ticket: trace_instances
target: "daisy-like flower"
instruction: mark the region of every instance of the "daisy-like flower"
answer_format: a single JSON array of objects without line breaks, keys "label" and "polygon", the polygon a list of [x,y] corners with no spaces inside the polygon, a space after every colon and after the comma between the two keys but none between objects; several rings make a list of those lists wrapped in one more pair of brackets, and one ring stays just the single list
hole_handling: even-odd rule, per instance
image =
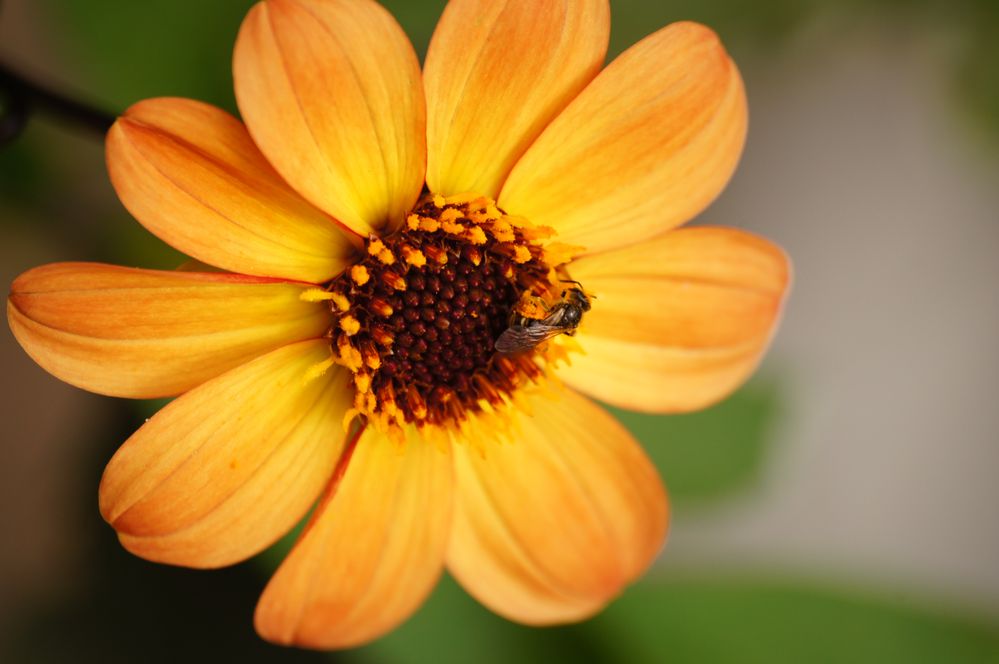
[{"label": "daisy-like flower", "polygon": [[[656,471],[629,433],[583,393],[625,408],[662,414],[702,408],[732,391],[752,372],[771,337],[788,281],[788,263],[778,247],[740,230],[704,227],[672,230],[704,209],[726,184],[742,151],[747,115],[741,76],[712,31],[695,23],[675,23],[645,38],[604,68],[610,23],[608,0],[452,0],[438,23],[422,72],[413,48],[391,15],[371,0],[268,0],[255,5],[244,21],[235,47],[233,79],[243,122],[206,103],[168,97],[139,102],[119,118],[106,139],[111,179],[124,205],[150,231],[199,262],[200,269],[165,272],[86,263],[53,264],[30,270],[14,281],[7,314],[17,340],[41,366],[64,381],[101,394],[138,398],[178,396],[128,439],[109,463],[100,486],[100,510],[127,549],[152,561],[203,568],[233,564],[271,545],[315,506],[307,526],[263,592],[254,617],[260,635],[275,642],[325,648],[357,646],[394,628],[421,604],[445,566],[472,595],[500,615],[535,626],[579,620],[595,613],[645,570],[662,546],[668,522],[667,499]],[[533,334],[544,324],[570,333],[582,313],[579,331],[497,353],[496,340],[515,323]]]}]

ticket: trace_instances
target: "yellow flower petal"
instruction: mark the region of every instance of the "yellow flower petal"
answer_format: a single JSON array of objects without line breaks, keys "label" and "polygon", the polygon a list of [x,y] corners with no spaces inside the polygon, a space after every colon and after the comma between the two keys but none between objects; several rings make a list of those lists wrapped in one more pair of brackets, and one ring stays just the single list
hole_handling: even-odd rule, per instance
[{"label": "yellow flower petal", "polygon": [[623,249],[583,258],[572,263],[571,274],[596,296],[577,338],[586,355],[573,355],[572,366],[560,371],[559,376],[576,388],[614,405],[649,412],[674,412],[695,410],[716,402],[738,387],[755,369],[775,329],[790,278],[789,262],[781,249],[766,240],[732,228],[692,227],[667,233],[658,238]]},{"label": "yellow flower petal", "polygon": [[235,90],[240,110],[255,141],[277,170],[306,198],[360,234],[382,233],[401,223],[422,189],[425,166],[425,109],[418,60],[406,36],[388,12],[371,0],[271,0],[256,4],[244,21],[234,51]]},{"label": "yellow flower petal", "polygon": [[321,336],[330,324],[330,315],[323,303],[302,302],[300,296],[307,286],[254,277],[217,273],[163,272],[89,263],[58,263],[32,269],[15,279],[8,303],[8,321],[19,343],[40,366],[64,381],[90,391],[116,396],[145,398],[178,394],[283,344]]},{"label": "yellow flower petal", "polygon": [[428,184],[431,190],[447,195],[473,191],[495,197],[512,167],[544,128],[598,72],[606,55],[610,24],[609,6],[606,0],[579,0],[490,2],[486,0],[451,0],[441,18],[428,51],[424,74],[427,103]]},{"label": "yellow flower petal", "polygon": [[694,217],[719,194],[731,176],[740,155],[746,131],[746,104],[741,77],[712,30],[694,23],[674,23],[636,44],[607,67],[542,134],[512,171],[498,200],[502,209],[556,229],[562,242],[585,246],[591,253],[628,245],[668,230]]},{"label": "yellow flower petal", "polygon": [[334,221],[300,197],[276,173],[253,143],[244,126],[227,112],[203,103],[177,97],[145,100],[131,107],[114,125],[107,136],[107,161],[112,182],[125,207],[149,230],[180,251],[215,266],[238,273],[320,282],[332,278],[347,265],[351,254],[350,240]]},{"label": "yellow flower petal", "polygon": [[370,429],[363,433],[348,461],[341,462],[342,477],[335,478],[298,542],[265,589],[257,608],[255,622],[258,633],[268,641],[317,648],[343,648],[362,644],[383,634],[408,617],[425,599],[441,572],[451,516],[452,464],[450,453],[413,437],[401,446]]},{"label": "yellow flower petal", "polygon": [[581,619],[597,611],[647,568],[663,544],[668,520],[667,500],[658,473],[629,433],[608,413],[585,398],[567,389],[559,401],[536,397],[531,405],[533,417],[521,419],[522,435],[512,443],[455,446],[457,490],[454,521],[447,557],[448,568],[467,590],[490,609],[510,619],[529,624],[551,624]]},{"label": "yellow flower petal", "polygon": [[332,473],[345,441],[339,414],[347,410],[352,396],[347,386],[347,372],[338,370],[308,382],[303,378],[310,367],[330,356],[327,342],[315,340],[286,346],[210,381],[173,401],[140,428],[117,452],[105,470],[100,489],[100,513],[118,531],[122,544],[131,552],[154,561],[197,567],[215,567],[238,562],[264,549],[294,525],[309,508]]}]

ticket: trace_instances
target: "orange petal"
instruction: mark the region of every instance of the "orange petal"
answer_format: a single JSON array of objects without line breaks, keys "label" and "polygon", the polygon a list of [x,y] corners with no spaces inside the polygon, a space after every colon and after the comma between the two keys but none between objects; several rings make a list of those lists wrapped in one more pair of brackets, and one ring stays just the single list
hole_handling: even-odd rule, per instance
[{"label": "orange petal", "polygon": [[114,124],[107,137],[107,161],[112,182],[125,207],[149,230],[179,250],[212,265],[240,273],[317,282],[328,280],[345,268],[351,253],[350,241],[329,217],[308,203],[283,182],[253,143],[244,126],[228,113],[204,103],[178,98],[149,99],[133,106]]},{"label": "orange petal", "polygon": [[403,447],[370,429],[363,434],[349,458],[342,461],[338,473],[298,542],[265,589],[256,610],[255,623],[259,635],[272,642],[324,649],[356,646],[378,637],[402,622],[422,603],[440,575],[451,516],[452,465],[450,452],[411,436]]},{"label": "orange petal", "polygon": [[514,164],[544,128],[598,72],[605,59],[609,36],[610,14],[607,0],[562,0],[540,3],[535,0],[492,2],[485,0],[451,0],[436,29],[427,56],[424,74],[428,115],[428,185],[432,191],[445,194],[476,192],[495,197]]},{"label": "orange petal", "polygon": [[409,40],[388,12],[372,0],[271,0],[256,4],[242,24],[234,54],[235,90],[240,110],[256,142],[277,170],[306,198],[360,234],[386,231],[401,222],[422,190],[425,167],[425,112],[419,64]]},{"label": "orange petal", "polygon": [[308,370],[329,357],[329,345],[322,341],[308,341],[286,346],[223,375],[176,399],[153,417],[120,448],[106,468],[100,489],[100,513],[117,530],[123,545],[133,553],[153,561],[197,567],[215,567],[239,562],[268,546],[301,519],[330,476],[345,443],[340,419],[352,400],[345,371],[336,369],[319,378],[305,380]]},{"label": "orange petal", "polygon": [[530,624],[549,624],[578,620],[593,614],[620,592],[625,584],[640,576],[656,556],[664,540],[668,518],[666,495],[656,470],[630,434],[603,409],[568,389],[559,400],[535,398],[532,404],[533,417],[521,419],[521,438],[512,442],[455,447],[457,491],[454,521],[447,557],[448,568],[470,593],[492,610],[512,620]]},{"label": "orange petal", "polygon": [[747,113],[743,85],[737,69],[711,29],[692,23],[675,23],[642,40],[610,64],[543,133],[513,170],[498,200],[505,210],[558,230],[560,241],[587,247],[592,253],[631,244],[679,225],[697,215],[721,192],[738,162],[746,131]]},{"label": "orange petal", "polygon": [[623,249],[580,259],[572,263],[571,274],[596,296],[592,310],[586,314],[578,339],[586,355],[572,357],[572,366],[559,371],[559,376],[575,387],[616,406],[650,412],[675,412],[699,409],[719,400],[739,386],[754,371],[775,329],[790,278],[789,262],[781,249],[766,240],[732,228],[692,227],[667,233],[658,238]]},{"label": "orange petal", "polygon": [[304,302],[299,298],[307,286],[268,279],[219,273],[163,272],[89,263],[58,263],[32,269],[15,279],[8,302],[8,320],[17,340],[37,363],[60,379],[84,389],[114,396],[145,398],[178,394],[283,344],[321,336],[330,324],[329,312],[319,303]]}]

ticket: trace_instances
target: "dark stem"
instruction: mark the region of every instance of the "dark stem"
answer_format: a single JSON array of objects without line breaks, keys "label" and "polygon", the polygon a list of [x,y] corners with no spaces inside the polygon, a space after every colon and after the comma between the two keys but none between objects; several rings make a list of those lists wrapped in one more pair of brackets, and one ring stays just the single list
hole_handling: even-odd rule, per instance
[{"label": "dark stem", "polygon": [[2,112],[0,116],[0,146],[15,138],[25,126],[29,117],[32,112],[44,112],[82,127],[98,132],[102,137],[108,131],[115,120],[115,116],[38,85],[0,63],[0,97],[3,101]]}]

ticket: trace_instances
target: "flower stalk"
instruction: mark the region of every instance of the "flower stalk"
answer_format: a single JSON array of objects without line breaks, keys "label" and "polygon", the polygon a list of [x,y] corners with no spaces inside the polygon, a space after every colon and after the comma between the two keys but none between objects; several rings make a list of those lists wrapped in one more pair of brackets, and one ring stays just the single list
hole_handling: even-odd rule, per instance
[{"label": "flower stalk", "polygon": [[0,63],[0,128],[0,146],[6,145],[14,140],[24,129],[33,113],[45,113],[75,126],[94,131],[101,139],[116,120],[114,115],[74,99],[40,84],[13,70],[4,63]]}]

